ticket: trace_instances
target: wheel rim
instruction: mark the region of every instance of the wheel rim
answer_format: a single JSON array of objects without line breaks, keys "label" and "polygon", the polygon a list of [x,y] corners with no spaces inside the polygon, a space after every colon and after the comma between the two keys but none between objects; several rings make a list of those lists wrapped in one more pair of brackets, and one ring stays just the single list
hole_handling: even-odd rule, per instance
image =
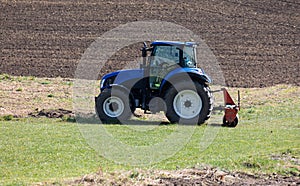
[{"label": "wheel rim", "polygon": [[173,101],[173,107],[176,114],[182,118],[187,119],[191,119],[199,115],[202,108],[202,101],[200,97],[195,91],[189,90],[182,90],[184,91],[180,91],[175,97]]},{"label": "wheel rim", "polygon": [[123,113],[124,109],[124,104],[121,98],[113,96],[106,99],[103,104],[103,110],[106,115],[110,117],[118,117]]}]

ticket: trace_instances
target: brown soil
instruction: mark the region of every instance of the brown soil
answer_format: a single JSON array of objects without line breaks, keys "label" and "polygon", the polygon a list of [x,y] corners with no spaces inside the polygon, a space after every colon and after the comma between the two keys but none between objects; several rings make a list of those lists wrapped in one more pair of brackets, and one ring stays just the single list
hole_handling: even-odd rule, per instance
[{"label": "brown soil", "polygon": [[[1,54],[0,73],[7,73],[13,75],[29,75],[43,77],[74,77],[76,66],[85,50],[95,39],[105,32],[122,24],[135,21],[155,20],[168,21],[184,26],[200,36],[209,46],[217,57],[226,78],[226,82],[229,86],[252,87],[270,86],[276,84],[293,84],[300,85],[300,49],[300,3],[296,0],[282,0],[274,1],[268,0],[256,1],[236,0],[214,1],[207,0],[201,1],[182,1],[176,2],[168,0],[158,1],[144,1],[140,0],[132,1],[127,0],[123,1],[90,1],[86,2],[78,1],[6,1],[0,0],[0,44]],[[126,62],[133,60],[138,55],[135,50],[125,49],[119,56],[115,56],[100,74],[106,73],[123,67]]]}]

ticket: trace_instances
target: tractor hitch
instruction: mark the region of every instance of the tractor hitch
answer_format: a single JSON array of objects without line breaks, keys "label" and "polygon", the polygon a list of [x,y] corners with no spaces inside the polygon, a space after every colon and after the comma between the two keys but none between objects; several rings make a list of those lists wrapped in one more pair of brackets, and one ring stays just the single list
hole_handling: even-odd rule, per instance
[{"label": "tractor hitch", "polygon": [[235,104],[235,103],[228,92],[226,88],[222,88],[221,90],[223,91],[224,97],[225,109],[224,111],[225,113],[223,117],[223,122],[222,126],[231,127],[236,127],[238,123],[239,119],[238,116],[238,112],[240,109],[240,93],[238,90],[238,104]]}]

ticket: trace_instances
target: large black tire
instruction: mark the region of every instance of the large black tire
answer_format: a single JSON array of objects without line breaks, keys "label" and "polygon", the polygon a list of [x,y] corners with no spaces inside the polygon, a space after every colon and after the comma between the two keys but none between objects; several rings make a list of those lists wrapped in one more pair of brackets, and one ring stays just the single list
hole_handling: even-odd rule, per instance
[{"label": "large black tire", "polygon": [[103,123],[123,123],[127,121],[131,116],[135,109],[135,108],[132,104],[132,100],[130,100],[130,96],[126,92],[119,89],[114,89],[113,91],[110,89],[104,89],[106,90],[102,91],[96,99],[96,111],[98,116]]},{"label": "large black tire", "polygon": [[171,86],[166,92],[164,99],[166,103],[167,107],[166,116],[171,123],[190,124],[198,124],[198,125],[202,124],[209,119],[212,111],[213,105],[213,98],[208,87],[196,82],[186,83],[188,82],[181,82],[174,85],[176,86]]}]

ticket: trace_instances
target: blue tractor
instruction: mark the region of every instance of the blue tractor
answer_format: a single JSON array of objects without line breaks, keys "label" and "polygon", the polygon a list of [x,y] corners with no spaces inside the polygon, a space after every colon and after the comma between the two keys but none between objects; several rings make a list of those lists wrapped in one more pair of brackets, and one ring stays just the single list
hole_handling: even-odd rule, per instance
[{"label": "blue tractor", "polygon": [[146,112],[156,113],[163,111],[168,119],[171,123],[192,124],[201,124],[210,118],[213,106],[213,98],[209,88],[211,81],[201,68],[197,68],[196,47],[196,42],[155,41],[153,41],[148,48],[146,42],[141,50],[143,59],[139,69],[121,70],[104,75],[100,83],[101,93],[95,99],[97,114],[101,121],[105,123],[114,121],[123,122],[130,118],[138,107]]}]

